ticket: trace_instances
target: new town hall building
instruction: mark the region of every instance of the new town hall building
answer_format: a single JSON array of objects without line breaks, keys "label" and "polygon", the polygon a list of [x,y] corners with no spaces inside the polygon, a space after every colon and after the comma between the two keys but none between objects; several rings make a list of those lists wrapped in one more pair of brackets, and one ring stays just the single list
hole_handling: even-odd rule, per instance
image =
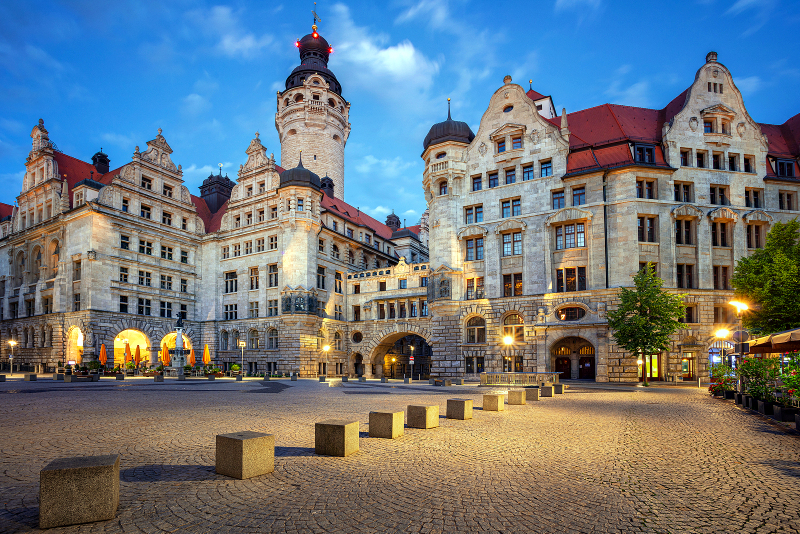
[{"label": "new town hall building", "polygon": [[[268,155],[257,134],[247,148],[235,182],[220,173],[206,178],[197,196],[188,191],[163,132],[134,151],[130,162],[114,170],[102,149],[88,163],[60,152],[41,120],[34,128],[24,181],[15,206],[0,205],[0,247],[8,259],[0,264],[0,357],[6,362],[10,339],[16,340],[15,361],[53,368],[58,361],[91,361],[105,343],[119,364],[126,345],[137,346],[152,364],[161,345],[175,346],[175,321],[185,318],[185,346],[196,348],[198,360],[206,343],[218,365],[239,362],[243,340],[246,371],[369,376],[473,376],[485,371],[559,371],[563,377],[632,382],[644,373],[653,380],[705,376],[715,329],[736,321],[730,308],[730,278],[737,260],[763,245],[769,225],[798,216],[800,114],[779,125],[758,124],[750,117],[729,72],[710,52],[689,87],[661,110],[608,104],[559,116],[552,98],[514,84],[509,76],[490,98],[476,134],[463,122],[448,119],[433,126],[423,143],[425,212],[418,226],[403,227],[395,214],[382,223],[344,202],[344,150],[350,132],[349,103],[328,63],[329,44],[315,31],[298,41],[301,61],[277,96],[275,122],[281,145],[280,163]],[[687,294],[685,324],[668,352],[647,356],[642,366],[613,343],[605,312],[616,305],[618,292],[646,262],[653,262],[669,290]]]}]

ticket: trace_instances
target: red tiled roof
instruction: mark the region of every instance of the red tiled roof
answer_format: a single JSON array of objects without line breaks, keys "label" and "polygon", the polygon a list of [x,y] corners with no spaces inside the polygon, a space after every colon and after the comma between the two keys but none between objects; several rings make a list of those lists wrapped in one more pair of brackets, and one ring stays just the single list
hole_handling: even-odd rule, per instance
[{"label": "red tiled roof", "polygon": [[11,216],[13,212],[14,206],[0,202],[0,220],[8,216]]},{"label": "red tiled roof", "polygon": [[190,195],[192,202],[195,206],[197,214],[200,217],[204,224],[206,233],[212,233],[218,231],[221,225],[221,221],[224,214],[227,212],[228,202],[226,200],[216,213],[212,214],[205,201],[200,197],[194,195]]},{"label": "red tiled roof", "polygon": [[415,226],[406,227],[404,228],[412,232],[417,235],[420,235],[421,225],[413,225]]},{"label": "red tiled roof", "polygon": [[683,109],[689,91],[689,87],[675,98],[662,110],[663,114],[661,121],[662,124],[666,122],[671,122],[674,116]]},{"label": "red tiled roof", "polygon": [[113,177],[120,172],[121,166],[104,174],[100,174],[92,164],[78,159],[60,152],[54,152],[53,157],[58,166],[59,177],[63,180],[65,174],[67,178],[70,208],[72,205],[72,190],[77,183],[85,179],[91,179],[104,185],[110,185]]},{"label": "red tiled roof", "polygon": [[393,232],[391,228],[353,207],[341,200],[336,198],[332,198],[327,195],[324,195],[321,203],[322,207],[359,226],[367,227],[382,238],[386,240],[390,240]]},{"label": "red tiled roof", "polygon": [[768,153],[773,156],[794,158],[800,155],[800,114],[798,114],[788,120],[782,125],[759,124],[763,133],[767,136],[769,146]]},{"label": "red tiled roof", "polygon": [[525,94],[533,101],[540,100],[546,97],[536,91],[535,91],[531,89]]}]

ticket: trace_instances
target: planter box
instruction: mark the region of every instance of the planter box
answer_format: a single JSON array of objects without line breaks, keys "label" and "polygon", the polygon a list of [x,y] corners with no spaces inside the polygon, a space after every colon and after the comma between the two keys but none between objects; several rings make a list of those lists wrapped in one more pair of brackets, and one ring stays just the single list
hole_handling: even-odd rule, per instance
[{"label": "planter box", "polygon": [[733,391],[725,391],[724,394],[724,398],[728,400],[733,400],[735,397],[735,392]]},{"label": "planter box", "polygon": [[773,415],[773,405],[771,402],[758,400],[757,403],[757,408],[758,412],[764,415]]},{"label": "planter box", "polygon": [[742,405],[743,403],[743,399],[744,395],[741,393],[736,393],[735,396],[735,403],[738,405]]},{"label": "planter box", "polygon": [[800,411],[798,408],[783,406],[785,405],[775,404],[773,407],[774,416],[778,421],[787,422],[793,422],[795,419],[795,417]]}]

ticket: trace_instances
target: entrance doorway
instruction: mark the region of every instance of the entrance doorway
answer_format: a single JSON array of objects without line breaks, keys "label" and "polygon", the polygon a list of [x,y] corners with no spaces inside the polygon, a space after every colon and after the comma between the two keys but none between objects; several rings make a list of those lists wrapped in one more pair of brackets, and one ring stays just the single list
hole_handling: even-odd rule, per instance
[{"label": "entrance doorway", "polygon": [[357,353],[354,358],[354,372],[356,376],[360,377],[364,375],[364,371],[363,356],[359,353]]},{"label": "entrance doorway", "polygon": [[556,359],[555,372],[560,373],[560,379],[569,379],[571,375],[570,359],[566,357],[561,357]]},{"label": "entrance doorway", "polygon": [[683,380],[692,380],[696,377],[695,372],[695,360],[694,353],[690,352],[684,352],[681,362],[681,372]]},{"label": "entrance doorway", "polygon": [[639,366],[639,381],[660,381],[663,379],[660,371],[661,355],[659,354],[650,354],[642,356],[642,365]]},{"label": "entrance doorway", "polygon": [[579,359],[579,379],[595,379],[595,361],[594,357],[583,357]]}]

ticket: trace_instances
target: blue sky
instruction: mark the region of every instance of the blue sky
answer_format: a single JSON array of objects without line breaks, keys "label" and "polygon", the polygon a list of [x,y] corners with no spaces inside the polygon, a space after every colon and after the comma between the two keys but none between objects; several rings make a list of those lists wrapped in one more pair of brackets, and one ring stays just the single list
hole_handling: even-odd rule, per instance
[{"label": "blue sky", "polygon": [[[343,96],[351,102],[351,132],[345,156],[346,201],[383,220],[391,209],[414,225],[425,207],[421,186],[421,142],[432,124],[446,118],[446,97],[452,97],[454,119],[467,121],[475,131],[490,96],[508,73],[520,84],[553,97],[556,107],[573,111],[609,102],[660,109],[691,83],[707,52],[715,49],[742,91],[748,111],[758,122],[781,123],[800,111],[798,66],[800,3],[776,0],[629,2],[605,0],[561,0],[505,2],[387,0],[383,2],[318,2],[319,31],[336,49],[329,64],[343,86]],[[160,127],[174,151],[172,160],[183,165],[185,184],[197,195],[199,183],[221,162],[232,180],[257,129],[268,151],[280,155],[274,124],[277,92],[300,59],[293,42],[310,31],[312,2],[293,2],[85,1],[57,2],[0,2],[0,202],[13,203],[18,194],[33,125],[42,117],[53,141],[67,154],[87,161],[102,146],[114,168],[128,162],[136,144],[143,148]]]}]

